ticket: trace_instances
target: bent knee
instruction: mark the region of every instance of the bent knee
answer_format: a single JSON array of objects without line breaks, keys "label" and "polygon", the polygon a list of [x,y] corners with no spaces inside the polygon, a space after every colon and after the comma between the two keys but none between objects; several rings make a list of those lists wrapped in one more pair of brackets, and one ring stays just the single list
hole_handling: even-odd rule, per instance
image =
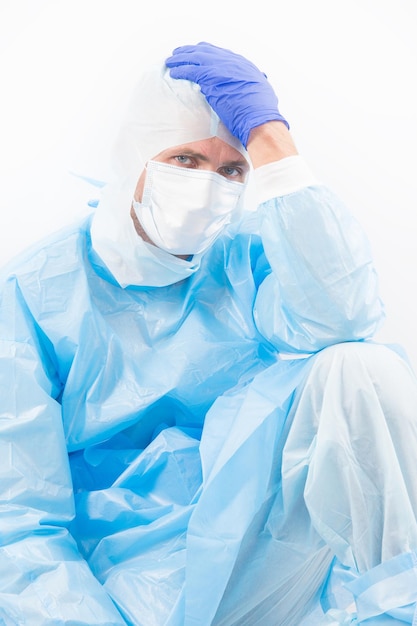
[{"label": "bent knee", "polygon": [[335,344],[312,356],[310,368],[304,381],[297,390],[292,407],[294,423],[302,424],[302,430],[308,432],[309,438],[319,428],[326,433],[327,440],[333,432],[334,439],[338,440],[344,431],[354,434],[353,441],[374,441],[381,438],[383,432],[389,433],[397,441],[413,442],[413,450],[417,442],[417,380],[409,364],[394,350],[381,344],[357,342]]},{"label": "bent knee", "polygon": [[400,390],[406,387],[417,390],[417,381],[415,375],[407,361],[398,353],[386,345],[368,342],[346,342],[329,346],[312,357],[312,366],[309,374],[314,377],[318,376],[324,385],[329,378],[339,378],[346,385],[352,384],[357,386],[366,381],[371,382],[380,389]]},{"label": "bent knee", "polygon": [[314,355],[313,360],[315,362],[333,367],[339,365],[350,364],[354,365],[360,363],[372,369],[375,368],[383,372],[387,371],[386,368],[399,368],[411,371],[410,367],[406,360],[397,352],[393,349],[383,344],[358,341],[353,341],[335,344],[324,349]]}]

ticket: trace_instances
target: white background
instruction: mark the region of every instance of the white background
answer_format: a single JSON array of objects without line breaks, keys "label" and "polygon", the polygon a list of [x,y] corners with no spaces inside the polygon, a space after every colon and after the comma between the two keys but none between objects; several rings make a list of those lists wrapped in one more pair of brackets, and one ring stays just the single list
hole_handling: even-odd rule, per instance
[{"label": "white background", "polygon": [[242,0],[238,1],[138,0],[0,0],[0,265],[45,234],[69,222],[86,211],[86,201],[95,195],[94,189],[70,175],[71,171],[98,178],[106,178],[106,157],[125,99],[141,67],[169,55],[175,46],[206,40],[249,57],[268,75],[279,96],[281,112],[287,117],[300,152],[306,157],[316,175],[342,197],[367,231],[372,246],[388,317],[379,339],[404,345],[416,369],[417,365],[416,240],[417,228],[417,98],[416,91],[417,59],[417,3],[413,0]]}]

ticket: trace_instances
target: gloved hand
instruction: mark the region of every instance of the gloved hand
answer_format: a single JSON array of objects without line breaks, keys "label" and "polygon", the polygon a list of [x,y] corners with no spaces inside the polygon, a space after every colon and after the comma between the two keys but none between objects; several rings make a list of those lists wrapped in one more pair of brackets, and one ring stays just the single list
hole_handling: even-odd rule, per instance
[{"label": "gloved hand", "polygon": [[288,123],[278,111],[278,100],[265,75],[252,63],[242,56],[205,42],[201,42],[195,45],[182,46],[175,49],[171,57],[165,61],[172,78],[185,79],[197,83],[212,108],[232,134],[234,134],[246,148],[250,132],[253,128],[270,121],[276,120],[284,122],[289,129]]}]

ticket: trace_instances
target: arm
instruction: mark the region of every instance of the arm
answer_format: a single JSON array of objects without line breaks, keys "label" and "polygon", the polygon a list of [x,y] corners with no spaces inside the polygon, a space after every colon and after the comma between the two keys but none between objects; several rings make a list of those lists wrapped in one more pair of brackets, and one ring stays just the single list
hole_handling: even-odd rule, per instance
[{"label": "arm", "polygon": [[379,297],[378,281],[368,240],[361,227],[336,195],[316,181],[301,157],[297,156],[297,151],[287,127],[279,122],[269,122],[251,131],[247,148],[254,166],[261,202],[259,210],[261,233],[266,254],[274,273],[266,278],[257,295],[254,312],[259,331],[282,352],[314,352],[333,343],[360,340],[372,337],[383,319],[383,306]]},{"label": "arm", "polygon": [[0,459],[0,622],[18,624],[27,623],[49,625],[64,624],[120,626],[125,623],[110,599],[79,554],[76,544],[68,531],[68,526],[74,514],[72,487],[59,403],[55,399],[60,388],[49,343],[40,331],[32,317],[16,282],[11,279],[2,289],[0,296]]},{"label": "arm", "polygon": [[276,162],[284,158],[299,155],[288,128],[284,123],[277,121],[271,121],[254,128],[250,131],[247,149],[254,169],[258,168],[273,162]]},{"label": "arm", "polygon": [[256,300],[254,314],[259,330],[278,350],[286,352],[314,352],[336,342],[367,339],[373,335],[382,319],[383,309],[378,293],[378,283],[367,240],[360,226],[335,195],[317,182],[297,150],[291,137],[288,124],[278,110],[278,100],[265,75],[243,57],[206,43],[177,48],[167,62],[172,76],[197,82],[209,103],[226,126],[246,146],[254,167],[260,206],[258,212],[264,249],[272,270],[260,286]]}]

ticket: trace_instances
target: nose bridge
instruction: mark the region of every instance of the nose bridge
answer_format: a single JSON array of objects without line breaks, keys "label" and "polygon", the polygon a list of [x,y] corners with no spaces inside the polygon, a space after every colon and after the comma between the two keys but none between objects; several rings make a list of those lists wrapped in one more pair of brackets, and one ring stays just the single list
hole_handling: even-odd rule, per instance
[{"label": "nose bridge", "polygon": [[214,150],[210,150],[202,154],[204,155],[198,159],[198,169],[217,173],[223,164],[221,157],[218,151]]},{"label": "nose bridge", "polygon": [[219,170],[220,164],[216,161],[218,160],[214,161],[213,159],[211,159],[202,164],[202,168],[209,171],[213,172],[217,172],[218,168]]},{"label": "nose bridge", "polygon": [[219,137],[211,137],[207,144],[205,152],[205,161],[203,165],[204,169],[214,172],[218,172],[219,169],[224,166],[226,162],[232,160],[231,151],[233,154],[233,149]]}]

